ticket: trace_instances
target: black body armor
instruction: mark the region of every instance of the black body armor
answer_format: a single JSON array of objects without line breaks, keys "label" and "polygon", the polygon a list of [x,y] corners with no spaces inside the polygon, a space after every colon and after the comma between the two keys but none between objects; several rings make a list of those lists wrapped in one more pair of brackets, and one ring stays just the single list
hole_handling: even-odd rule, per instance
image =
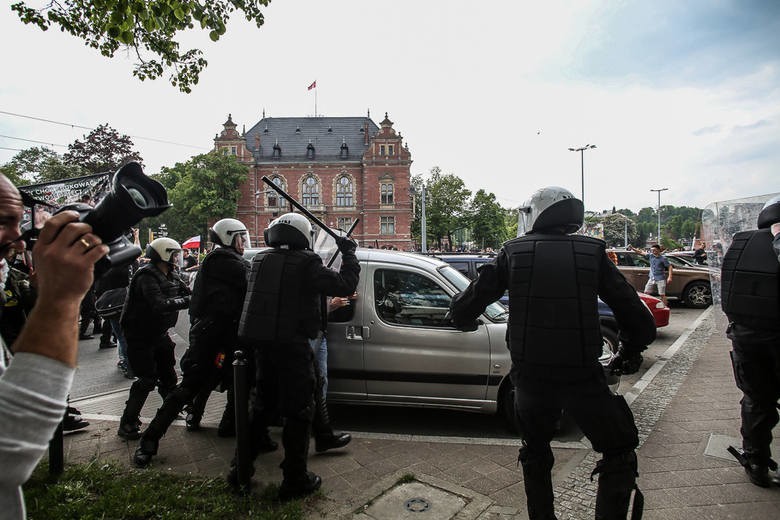
[{"label": "black body armor", "polygon": [[772,244],[773,238],[768,228],[737,233],[734,237],[731,245],[723,259],[722,270],[722,307],[730,321],[754,329],[780,331],[780,264],[774,252]]}]

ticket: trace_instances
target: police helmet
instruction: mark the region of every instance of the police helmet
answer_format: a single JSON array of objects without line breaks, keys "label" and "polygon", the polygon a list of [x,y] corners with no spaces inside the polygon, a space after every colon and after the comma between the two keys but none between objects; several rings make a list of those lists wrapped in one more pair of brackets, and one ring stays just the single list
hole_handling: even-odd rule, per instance
[{"label": "police helmet", "polygon": [[176,264],[178,260],[178,255],[181,250],[180,244],[171,238],[163,237],[161,238],[157,238],[147,245],[146,251],[146,255],[152,262],[156,262],[160,261],[171,264]]},{"label": "police helmet", "polygon": [[582,225],[584,221],[584,206],[581,200],[575,198],[573,194],[564,188],[553,186],[538,189],[519,209],[518,236],[533,232],[538,232],[546,230],[559,228],[568,234],[576,232]]},{"label": "police helmet", "polygon": [[771,228],[772,224],[780,222],[780,194],[770,199],[764,206],[758,216],[757,223],[758,229]]},{"label": "police helmet", "polygon": [[239,220],[231,218],[225,218],[216,222],[209,230],[209,240],[220,246],[231,247],[235,236],[239,235],[243,235],[245,247],[249,247],[249,237],[246,226]]},{"label": "police helmet", "polygon": [[312,230],[312,226],[308,219],[302,215],[297,213],[288,213],[279,217],[270,223],[269,227],[264,232],[264,237],[266,244],[272,247],[276,247],[287,246],[291,249],[311,249],[310,240]]}]

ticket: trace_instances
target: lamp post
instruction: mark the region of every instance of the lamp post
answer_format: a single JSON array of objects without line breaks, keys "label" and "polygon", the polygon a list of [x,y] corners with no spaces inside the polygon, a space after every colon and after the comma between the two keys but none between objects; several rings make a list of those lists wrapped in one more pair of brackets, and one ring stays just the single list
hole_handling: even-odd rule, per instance
[{"label": "lamp post", "polygon": [[624,247],[628,247],[628,241],[627,224],[630,219],[626,216],[621,213],[616,212],[612,214],[620,215],[624,220]]},{"label": "lamp post", "polygon": [[[427,234],[426,211],[426,189],[424,184],[422,184],[420,189],[421,199],[421,253],[427,253]],[[412,199],[412,210],[414,215],[414,196],[417,192],[414,186],[410,186],[410,190],[413,196]]]},{"label": "lamp post", "polygon": [[661,192],[669,190],[669,188],[663,188],[659,189],[651,189],[650,192],[657,192],[658,197],[657,210],[657,235],[658,245],[662,247],[661,240],[661,230],[660,207],[660,196]]},{"label": "lamp post", "polygon": [[585,144],[587,145],[577,148],[568,148],[569,151],[575,152],[579,152],[581,155],[581,198],[584,206],[585,202],[584,195],[584,151],[590,149],[595,149],[597,145],[589,144]]}]

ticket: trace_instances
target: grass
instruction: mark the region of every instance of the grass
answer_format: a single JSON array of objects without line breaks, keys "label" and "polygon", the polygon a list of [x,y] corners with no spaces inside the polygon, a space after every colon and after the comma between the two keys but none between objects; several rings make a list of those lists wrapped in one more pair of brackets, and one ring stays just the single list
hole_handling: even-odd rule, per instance
[{"label": "grass", "polygon": [[92,462],[67,466],[60,478],[49,476],[47,464],[40,464],[24,487],[25,498],[29,520],[68,519],[88,520],[99,519],[145,520],[158,519],[225,519],[302,520],[306,517],[302,500],[281,504],[276,501],[277,485],[270,485],[248,496],[237,496],[223,479],[209,479],[183,476],[152,470],[138,470],[123,468],[111,463]]}]

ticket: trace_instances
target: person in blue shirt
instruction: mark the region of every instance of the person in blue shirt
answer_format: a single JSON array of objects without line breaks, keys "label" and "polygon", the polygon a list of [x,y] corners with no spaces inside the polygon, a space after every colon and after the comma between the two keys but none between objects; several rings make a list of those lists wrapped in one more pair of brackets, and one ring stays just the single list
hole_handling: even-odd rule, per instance
[{"label": "person in blue shirt", "polygon": [[650,264],[650,269],[647,282],[643,292],[648,293],[655,284],[659,296],[662,300],[665,306],[668,306],[666,295],[666,285],[672,281],[672,267],[669,261],[665,256],[661,254],[661,247],[657,244],[653,244],[649,254],[632,247],[632,251],[645,255]]}]

